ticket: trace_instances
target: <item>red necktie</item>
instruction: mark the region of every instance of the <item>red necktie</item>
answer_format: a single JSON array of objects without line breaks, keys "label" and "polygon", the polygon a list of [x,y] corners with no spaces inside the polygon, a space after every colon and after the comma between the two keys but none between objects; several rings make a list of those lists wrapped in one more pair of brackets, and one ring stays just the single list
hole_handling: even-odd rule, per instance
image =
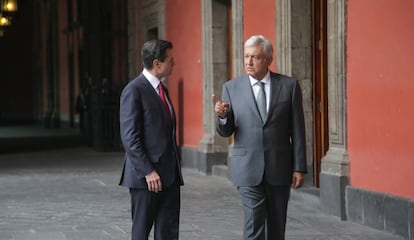
[{"label": "red necktie", "polygon": [[169,106],[166,100],[164,87],[162,83],[160,82],[158,86],[159,90],[159,94],[162,102],[164,105],[167,111],[169,117],[171,118],[171,114]]}]

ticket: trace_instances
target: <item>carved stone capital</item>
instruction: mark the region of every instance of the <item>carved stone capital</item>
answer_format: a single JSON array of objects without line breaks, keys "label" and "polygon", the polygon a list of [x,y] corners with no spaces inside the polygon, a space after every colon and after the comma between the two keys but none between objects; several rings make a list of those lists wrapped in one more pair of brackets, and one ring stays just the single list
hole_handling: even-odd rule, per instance
[{"label": "carved stone capital", "polygon": [[322,160],[321,171],[324,173],[328,173],[333,175],[344,176],[349,176],[349,160],[347,151],[343,148],[340,148],[330,147],[327,153]]}]

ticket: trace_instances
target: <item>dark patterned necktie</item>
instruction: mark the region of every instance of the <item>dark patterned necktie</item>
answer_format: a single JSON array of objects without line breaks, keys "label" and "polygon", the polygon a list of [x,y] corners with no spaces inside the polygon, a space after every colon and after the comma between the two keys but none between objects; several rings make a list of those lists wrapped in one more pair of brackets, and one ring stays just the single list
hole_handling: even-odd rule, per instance
[{"label": "dark patterned necktie", "polygon": [[267,117],[266,99],[266,95],[264,87],[265,85],[265,83],[260,81],[260,82],[256,83],[259,84],[259,91],[257,97],[257,104],[261,118],[262,118],[263,123],[266,121]]},{"label": "dark patterned necktie", "polygon": [[167,102],[164,88],[163,84],[160,82],[158,86],[159,91],[159,95],[163,104],[165,107],[167,111],[168,115],[170,118],[171,120],[171,114],[169,106]]}]

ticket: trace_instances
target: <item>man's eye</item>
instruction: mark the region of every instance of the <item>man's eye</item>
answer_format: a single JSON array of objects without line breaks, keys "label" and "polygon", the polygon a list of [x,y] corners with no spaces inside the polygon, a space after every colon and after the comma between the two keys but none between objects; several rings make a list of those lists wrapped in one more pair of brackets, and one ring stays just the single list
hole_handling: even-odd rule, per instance
[{"label": "man's eye", "polygon": [[251,58],[254,60],[258,59],[258,57],[253,55],[253,56],[246,55],[244,58],[248,59]]}]

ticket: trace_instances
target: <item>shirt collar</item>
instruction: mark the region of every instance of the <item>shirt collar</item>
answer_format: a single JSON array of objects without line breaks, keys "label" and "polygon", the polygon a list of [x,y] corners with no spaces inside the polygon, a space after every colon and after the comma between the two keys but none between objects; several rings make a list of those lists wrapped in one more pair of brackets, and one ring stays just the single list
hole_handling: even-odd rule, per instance
[{"label": "shirt collar", "polygon": [[154,89],[157,89],[160,82],[160,80],[149,72],[148,70],[144,68],[142,72],[143,74],[147,79],[150,83]]},{"label": "shirt collar", "polygon": [[[261,81],[262,82],[266,83],[264,84],[266,85],[270,83],[270,71],[267,71],[266,75],[264,77]],[[249,78],[251,86],[253,86],[258,82],[260,81],[258,80],[253,77],[249,75]]]}]

